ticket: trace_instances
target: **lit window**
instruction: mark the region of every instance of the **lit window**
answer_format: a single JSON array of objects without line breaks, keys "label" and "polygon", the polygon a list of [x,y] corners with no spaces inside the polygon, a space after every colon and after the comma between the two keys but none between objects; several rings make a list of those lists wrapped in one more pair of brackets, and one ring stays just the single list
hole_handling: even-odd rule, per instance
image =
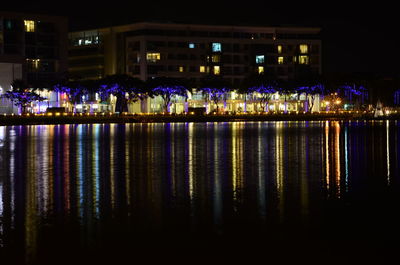
[{"label": "lit window", "polygon": [[179,66],[179,72],[184,72],[184,67],[183,66]]},{"label": "lit window", "polygon": [[299,56],[299,64],[309,64],[309,57],[306,55],[301,55],[303,56]]},{"label": "lit window", "polygon": [[307,54],[308,52],[308,45],[306,44],[301,44],[299,45],[300,51],[300,53],[303,54]]},{"label": "lit window", "polygon": [[256,55],[256,63],[264,63],[265,59],[264,61],[264,55]]},{"label": "lit window", "polygon": [[201,73],[205,73],[206,69],[205,66],[200,66],[199,72],[200,71]]},{"label": "lit window", "polygon": [[148,62],[156,62],[160,60],[160,53],[147,53],[146,58]]},{"label": "lit window", "polygon": [[284,57],[280,56],[278,58],[278,64],[284,64]]},{"label": "lit window", "polygon": [[35,22],[31,20],[24,20],[24,24],[25,32],[35,32]]},{"label": "lit window", "polygon": [[220,73],[220,66],[214,66],[214,75],[219,75]]},{"label": "lit window", "polygon": [[28,70],[32,71],[37,70],[39,69],[40,63],[40,59],[26,59],[28,66]]},{"label": "lit window", "polygon": [[220,61],[220,55],[217,54],[213,54],[211,59],[213,63],[219,63]]},{"label": "lit window", "polygon": [[258,73],[260,74],[264,73],[264,67],[262,66],[258,66]]},{"label": "lit window", "polygon": [[282,52],[282,45],[278,45],[277,48],[278,55],[279,54],[283,53]]},{"label": "lit window", "polygon": [[220,52],[222,51],[221,44],[222,43],[212,43],[212,52]]},{"label": "lit window", "polygon": [[189,48],[192,48],[190,49],[195,48],[195,44],[193,43],[189,43]]}]

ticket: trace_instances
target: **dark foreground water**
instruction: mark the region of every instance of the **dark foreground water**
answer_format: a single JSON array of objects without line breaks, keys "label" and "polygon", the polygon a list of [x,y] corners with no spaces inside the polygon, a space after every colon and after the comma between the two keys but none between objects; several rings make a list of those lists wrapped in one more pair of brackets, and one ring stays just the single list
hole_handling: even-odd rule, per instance
[{"label": "dark foreground water", "polygon": [[332,122],[249,122],[215,123],[60,125],[0,127],[0,264],[189,264],[238,263],[242,264],[300,262],[320,264],[337,264],[373,261],[380,264],[396,254],[400,245],[400,168],[400,123],[396,121],[364,122]]}]

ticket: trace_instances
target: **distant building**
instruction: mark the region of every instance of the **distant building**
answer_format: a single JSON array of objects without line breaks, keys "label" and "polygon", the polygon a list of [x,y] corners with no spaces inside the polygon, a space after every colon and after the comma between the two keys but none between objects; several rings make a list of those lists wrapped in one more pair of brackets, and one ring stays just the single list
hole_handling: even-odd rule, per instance
[{"label": "distant building", "polygon": [[[144,80],[150,78],[163,76],[177,78],[182,77],[191,79],[195,81],[208,74],[219,75],[238,86],[245,77],[251,73],[269,73],[281,79],[290,79],[305,72],[321,73],[321,51],[320,28],[302,27],[254,27],[148,23],[136,23],[134,24],[69,33],[69,69],[70,77],[76,79],[96,79],[113,74],[129,74]],[[159,111],[161,106],[156,99],[149,99],[133,111],[150,112]],[[228,110],[236,111],[240,106],[231,101],[227,106]],[[183,107],[175,107],[177,112],[183,111]],[[233,96],[236,101],[237,97]]]},{"label": "distant building", "polygon": [[[16,79],[22,79],[26,80],[28,84],[38,81],[48,82],[59,78],[67,72],[68,23],[65,17],[4,12],[0,12],[0,94],[8,90],[12,81]],[[0,112],[11,112],[6,102],[2,102]],[[49,101],[57,101],[57,98],[53,98]],[[52,102],[47,102],[46,105],[52,105]]]},{"label": "distant building", "polygon": [[308,66],[312,72],[321,73],[321,45],[319,28],[289,27],[245,27],[175,24],[145,23],[134,24],[69,33],[69,72],[74,76],[85,78],[98,78],[108,74],[127,73],[145,80],[151,77],[162,76],[198,78],[208,73],[223,76],[234,83],[239,83],[243,77],[252,72],[271,72],[275,75],[285,79],[293,77],[300,66]]}]

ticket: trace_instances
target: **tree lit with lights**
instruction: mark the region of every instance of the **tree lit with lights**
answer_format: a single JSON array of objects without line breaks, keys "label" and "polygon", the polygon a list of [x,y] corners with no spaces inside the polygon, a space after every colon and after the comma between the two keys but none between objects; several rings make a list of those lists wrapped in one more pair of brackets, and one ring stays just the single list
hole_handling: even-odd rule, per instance
[{"label": "tree lit with lights", "polygon": [[28,106],[29,108],[33,102],[37,101],[41,101],[46,100],[34,91],[37,89],[29,87],[23,80],[14,80],[12,84],[12,89],[8,91],[7,91],[1,96],[8,99],[12,101],[14,105],[19,107],[20,109],[21,107],[21,113],[27,113]]}]

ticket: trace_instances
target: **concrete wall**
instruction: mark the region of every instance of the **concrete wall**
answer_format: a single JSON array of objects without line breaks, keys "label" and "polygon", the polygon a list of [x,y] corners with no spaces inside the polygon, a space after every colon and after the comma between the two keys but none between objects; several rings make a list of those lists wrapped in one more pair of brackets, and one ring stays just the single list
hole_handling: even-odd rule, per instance
[{"label": "concrete wall", "polygon": [[[11,86],[11,83],[16,79],[22,79],[22,64],[10,63],[0,63],[0,95],[1,95],[6,91],[10,90]],[[14,106],[10,100],[1,98],[0,101],[0,113],[13,113],[17,114],[18,112],[18,108]]]}]

